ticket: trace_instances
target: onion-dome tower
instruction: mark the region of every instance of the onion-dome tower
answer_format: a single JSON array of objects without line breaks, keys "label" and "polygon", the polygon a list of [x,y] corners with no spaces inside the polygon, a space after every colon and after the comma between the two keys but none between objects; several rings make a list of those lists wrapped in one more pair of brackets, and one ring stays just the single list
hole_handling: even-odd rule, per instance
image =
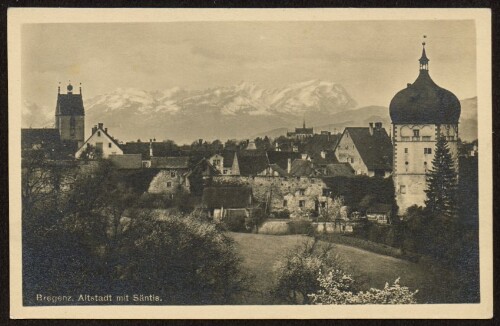
[{"label": "onion-dome tower", "polygon": [[457,97],[451,92],[437,85],[431,78],[429,72],[429,60],[426,53],[426,43],[422,42],[422,54],[419,60],[420,67],[418,76],[413,84],[407,84],[406,88],[398,92],[392,99],[389,107],[393,128],[392,132],[394,151],[393,166],[396,198],[400,214],[404,213],[409,206],[416,205],[423,206],[426,197],[425,193],[426,185],[426,174],[432,167],[435,145],[439,134],[443,135],[446,139],[451,152],[457,162],[458,125],[461,111],[460,103]]}]

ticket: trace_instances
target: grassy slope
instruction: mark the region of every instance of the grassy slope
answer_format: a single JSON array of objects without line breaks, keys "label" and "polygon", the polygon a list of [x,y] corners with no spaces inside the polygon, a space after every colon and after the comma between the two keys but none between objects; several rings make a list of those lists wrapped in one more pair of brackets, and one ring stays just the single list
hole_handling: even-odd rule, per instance
[{"label": "grassy slope", "polygon": [[[362,274],[366,279],[368,287],[382,288],[386,282],[393,282],[397,277],[401,277],[401,284],[409,287],[413,290],[419,288],[418,299],[420,303],[452,302],[459,300],[452,274],[445,270],[422,263],[413,263],[395,258],[378,254],[352,247],[336,244],[332,248],[353,270],[355,274]],[[236,242],[237,247],[244,260],[244,267],[251,273],[255,275],[254,286],[256,293],[251,294],[243,300],[250,304],[272,304],[269,292],[273,277],[273,264],[281,254],[311,238],[299,235],[279,236],[238,233],[230,233]]]}]

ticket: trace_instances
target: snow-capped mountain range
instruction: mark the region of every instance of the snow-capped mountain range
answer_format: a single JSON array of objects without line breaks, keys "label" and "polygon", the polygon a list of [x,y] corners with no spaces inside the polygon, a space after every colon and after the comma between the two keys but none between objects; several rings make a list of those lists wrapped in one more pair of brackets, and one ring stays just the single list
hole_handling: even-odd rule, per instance
[{"label": "snow-capped mountain range", "polygon": [[[390,125],[389,111],[387,107],[375,106],[356,108],[356,102],[341,85],[330,81],[313,80],[294,84],[279,88],[264,88],[252,83],[242,82],[236,85],[199,90],[193,90],[176,87],[164,90],[151,91],[119,88],[111,92],[84,100],[86,115],[86,127],[87,137],[92,125],[103,122],[112,136],[123,141],[148,140],[153,137],[159,140],[171,139],[180,144],[189,143],[200,138],[209,140],[218,139],[241,139],[267,135],[273,137],[284,134],[288,130],[301,126],[304,118],[308,127],[315,127],[315,132],[326,130],[334,132],[341,132],[345,126],[367,126],[369,122],[381,121],[386,126]],[[477,98],[462,100],[461,129],[461,138],[468,140],[477,139]],[[23,126],[42,126],[51,127],[53,123],[53,110],[26,101],[23,111]]]},{"label": "snow-capped mountain range", "polygon": [[133,89],[117,89],[110,93],[97,96],[85,101],[86,121],[92,125],[102,121],[114,136],[122,140],[173,139],[179,142],[191,142],[199,138],[211,139],[244,138],[261,131],[282,126],[301,125],[303,117],[310,125],[323,121],[325,117],[354,108],[356,103],[341,85],[327,81],[313,80],[275,89],[267,89],[251,83],[243,82],[234,86],[195,90],[182,89],[177,87],[161,91],[148,91]]}]

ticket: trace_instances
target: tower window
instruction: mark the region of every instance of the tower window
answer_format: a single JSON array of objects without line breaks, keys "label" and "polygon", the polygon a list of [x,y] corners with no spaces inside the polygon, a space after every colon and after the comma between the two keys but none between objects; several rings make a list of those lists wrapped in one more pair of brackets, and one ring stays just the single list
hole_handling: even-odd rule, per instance
[{"label": "tower window", "polygon": [[404,153],[408,153],[408,148],[404,148]]},{"label": "tower window", "polygon": [[287,207],[287,200],[283,200],[283,207]]},{"label": "tower window", "polygon": [[406,186],[404,185],[400,185],[400,193],[402,194],[406,194]]},{"label": "tower window", "polygon": [[172,187],[172,182],[167,182],[167,186],[168,188]]},{"label": "tower window", "polygon": [[299,207],[305,207],[305,200],[299,200]]},{"label": "tower window", "polygon": [[415,137],[419,137],[419,130],[418,129],[414,129],[413,132],[413,136]]}]

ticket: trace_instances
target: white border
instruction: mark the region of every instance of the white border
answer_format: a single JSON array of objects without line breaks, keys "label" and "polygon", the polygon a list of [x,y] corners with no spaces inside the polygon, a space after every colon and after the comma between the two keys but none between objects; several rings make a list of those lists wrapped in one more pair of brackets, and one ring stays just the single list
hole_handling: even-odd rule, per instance
[{"label": "white border", "polygon": [[[247,319],[283,318],[290,319],[361,318],[493,318],[493,308],[492,191],[492,133],[491,122],[492,106],[491,83],[491,11],[487,9],[258,9],[80,9],[8,8],[9,137],[9,174],[10,275],[10,292],[11,318],[51,318],[112,319],[116,318],[133,319]],[[476,24],[477,41],[477,82],[479,138],[480,250],[480,282],[481,304],[427,304],[392,306],[373,305],[351,306],[92,306],[22,307],[21,240],[20,149],[21,103],[21,25],[28,23],[55,23],[100,22],[104,23],[133,22],[218,21],[276,21],[385,20],[435,20],[474,20]]]}]

